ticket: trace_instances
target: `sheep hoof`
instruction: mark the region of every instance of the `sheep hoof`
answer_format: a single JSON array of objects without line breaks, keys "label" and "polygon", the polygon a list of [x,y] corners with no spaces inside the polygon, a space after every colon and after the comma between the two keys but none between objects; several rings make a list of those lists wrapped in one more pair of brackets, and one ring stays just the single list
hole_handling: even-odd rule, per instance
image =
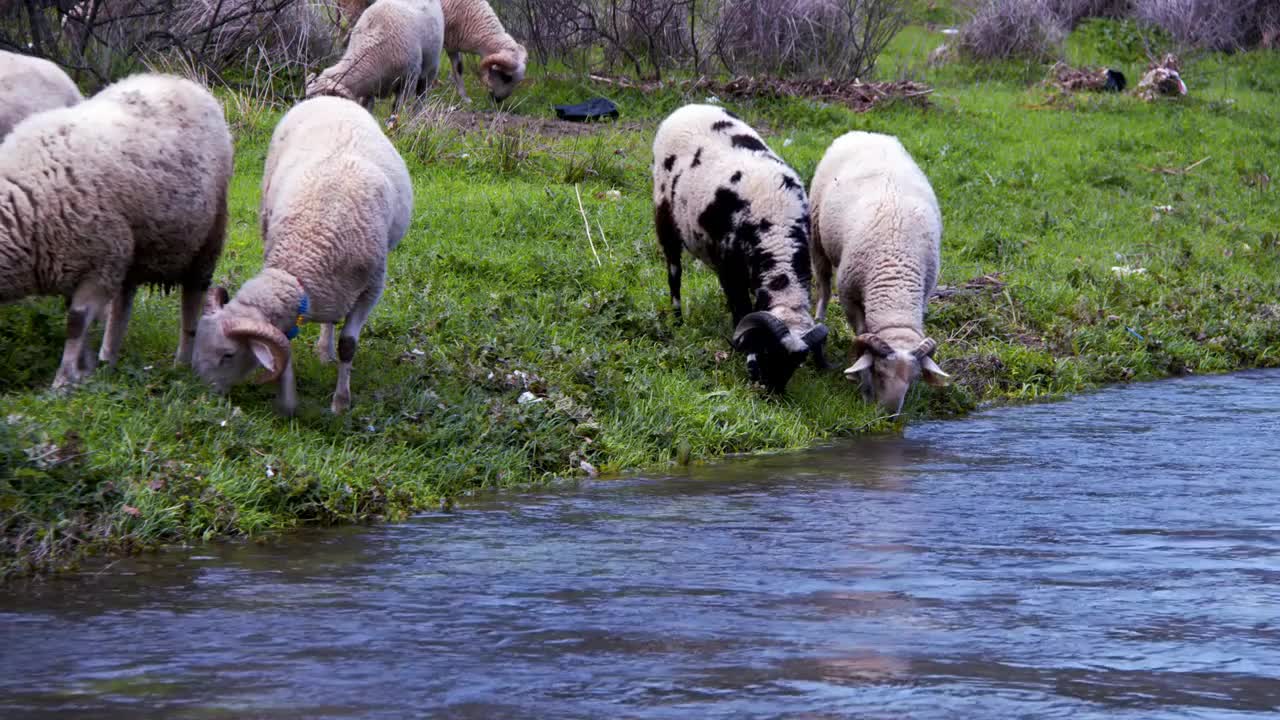
[{"label": "sheep hoof", "polygon": [[350,409],[351,402],[349,395],[343,395],[335,394],[335,395],[331,404],[331,410],[334,415],[339,415],[343,414]]},{"label": "sheep hoof", "polygon": [[296,413],[296,403],[290,403],[281,401],[277,401],[275,405],[276,410],[279,415],[290,418],[294,417]]}]

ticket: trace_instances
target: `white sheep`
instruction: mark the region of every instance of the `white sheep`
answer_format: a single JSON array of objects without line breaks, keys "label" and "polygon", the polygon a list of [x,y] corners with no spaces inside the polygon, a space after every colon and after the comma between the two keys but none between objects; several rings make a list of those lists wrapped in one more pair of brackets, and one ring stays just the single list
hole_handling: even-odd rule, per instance
[{"label": "white sheep", "polygon": [[747,354],[750,375],[773,391],[781,391],[811,350],[820,366],[827,329],[810,315],[809,204],[800,178],[764,142],[752,128],[725,109],[710,105],[687,105],[670,114],[659,127],[654,142],[653,184],[656,232],[667,262],[670,294],[677,319],[681,313],[680,291],[682,247],[716,271],[735,324],[732,346]]},{"label": "white sheep", "polygon": [[55,64],[47,60],[0,50],[0,139],[4,138],[19,122],[28,116],[41,111],[71,106],[81,102],[82,96],[78,88],[68,75]]},{"label": "white sheep", "polygon": [[[134,75],[71,107],[41,112],[20,123],[0,146],[0,303],[32,295],[61,295],[68,298],[66,343],[54,387],[71,386],[92,371],[98,358],[112,364],[118,357],[138,285],[182,286],[182,322],[176,362],[189,363],[201,301],[223,247],[226,225],[227,190],[232,170],[232,141],[220,105],[205,88],[188,80],[164,75]],[[94,357],[87,331],[110,305],[100,356]]]},{"label": "white sheep", "polygon": [[413,200],[412,184],[405,164],[373,118],[352,101],[322,96],[300,103],[287,113],[273,133],[265,166],[260,210],[264,244],[264,268],[229,300],[223,288],[212,290],[199,324],[194,357],[195,371],[222,393],[260,367],[266,370],[261,382],[280,381],[278,408],[291,416],[297,405],[290,342],[302,320],[326,324],[317,347],[323,360],[333,360],[333,323],[344,320],[337,351],[340,367],[331,409],[338,414],[350,407],[350,370],[361,331],[383,291],[388,253],[398,244],[408,228]]},{"label": "white sheep", "polygon": [[[527,49],[508,34],[486,0],[442,0],[445,25],[443,48],[450,55],[453,80],[460,97],[470,103],[464,84],[463,52],[479,54],[482,58],[478,76],[495,100],[502,100],[509,96],[523,79],[526,71]],[[355,23],[368,5],[368,0],[340,0],[341,12],[349,23]]]},{"label": "white sheep", "polygon": [[834,140],[817,167],[811,186],[813,231],[813,261],[817,292],[816,317],[823,320],[831,293],[831,271],[836,270],[836,287],[849,324],[855,333],[854,364],[844,371],[847,377],[860,379],[864,394],[875,399],[885,411],[898,415],[910,385],[921,376],[931,385],[946,385],[951,378],[931,359],[937,344],[924,334],[924,308],[935,286],[940,268],[941,215],[934,192],[924,174],[895,137],[876,133],[850,132]]},{"label": "white sheep", "polygon": [[444,47],[450,56],[455,86],[462,100],[470,102],[464,87],[462,52],[479,54],[482,58],[478,72],[480,80],[488,88],[493,99],[499,101],[508,98],[525,76],[527,56],[526,48],[509,35],[486,0],[442,0],[445,19]]},{"label": "white sheep", "polygon": [[398,91],[393,112],[399,111],[410,98],[420,98],[437,79],[445,29],[440,0],[379,0],[361,14],[351,33],[348,45],[341,59],[318,76],[308,75],[305,96],[332,95],[358,102],[370,109],[376,99]]}]

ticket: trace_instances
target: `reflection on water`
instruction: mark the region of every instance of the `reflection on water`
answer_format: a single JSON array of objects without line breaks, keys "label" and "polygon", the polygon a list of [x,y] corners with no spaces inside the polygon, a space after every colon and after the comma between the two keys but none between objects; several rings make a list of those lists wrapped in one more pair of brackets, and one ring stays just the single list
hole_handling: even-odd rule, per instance
[{"label": "reflection on water", "polygon": [[865,440],[807,453],[736,461],[675,476],[593,483],[509,497],[452,514],[427,515],[402,525],[302,535],[278,545],[201,548],[118,563],[100,575],[0,591],[0,717],[29,717],[504,717],[1247,717],[1280,709],[1280,372],[1259,372],[1125,387],[1057,404],[994,411],[960,421],[919,424],[900,437]]}]

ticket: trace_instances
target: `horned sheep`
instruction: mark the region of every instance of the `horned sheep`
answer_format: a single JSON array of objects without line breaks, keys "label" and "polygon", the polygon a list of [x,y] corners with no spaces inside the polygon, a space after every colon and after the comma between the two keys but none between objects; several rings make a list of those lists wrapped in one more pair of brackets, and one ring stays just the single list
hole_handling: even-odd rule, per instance
[{"label": "horned sheep", "polygon": [[811,351],[820,366],[827,329],[810,315],[809,203],[800,177],[773,152],[750,126],[722,107],[696,104],[679,108],[661,123],[654,140],[653,191],[656,232],[667,263],[669,287],[675,316],[681,315],[682,248],[716,271],[734,321],[733,347],[746,354],[750,376],[772,391],[780,392]]},{"label": "horned sheep", "polygon": [[71,106],[81,102],[82,96],[78,88],[68,75],[55,64],[44,59],[0,50],[0,139],[4,138],[19,122],[28,116],[40,111]]},{"label": "horned sheep", "polygon": [[817,287],[816,318],[824,319],[834,270],[839,298],[854,335],[854,364],[844,371],[847,377],[860,379],[864,394],[894,416],[900,413],[910,385],[921,376],[930,385],[945,385],[951,379],[932,358],[938,344],[924,334],[925,305],[935,286],[940,268],[941,215],[935,194],[923,172],[896,138],[882,134],[854,131],[835,139],[819,163],[812,182],[813,264]]},{"label": "horned sheep", "polygon": [[[54,388],[76,384],[93,370],[99,359],[113,364],[118,357],[137,287],[144,284],[182,287],[182,322],[176,362],[189,363],[201,301],[222,250],[226,226],[227,190],[233,167],[231,137],[220,105],[204,87],[179,77],[143,74],[126,78],[76,106],[42,112],[20,123],[0,146],[0,303],[34,295],[61,295],[68,299],[66,341]],[[110,307],[100,354],[95,359],[88,330]]]},{"label": "horned sheep", "polygon": [[376,99],[398,91],[394,109],[399,110],[411,98],[419,97],[434,83],[438,73],[445,27],[440,0],[378,0],[361,15],[351,33],[347,48],[340,60],[317,76],[312,75],[307,78],[306,98],[331,95],[355,101],[370,109]]},{"label": "horned sheep", "polygon": [[[464,70],[462,56],[463,52],[479,54],[482,58],[479,70],[480,81],[489,89],[492,98],[499,101],[509,97],[525,76],[528,51],[508,33],[486,0],[441,0],[445,24],[443,48],[450,56],[453,80],[460,97],[469,103],[464,84]],[[357,22],[367,4],[367,0],[341,0],[342,13],[349,22]]]},{"label": "horned sheep", "polygon": [[292,416],[297,404],[290,341],[304,319],[324,324],[317,348],[323,360],[333,361],[334,322],[344,321],[337,350],[338,380],[331,407],[338,414],[350,407],[350,371],[361,331],[384,289],[387,254],[396,247],[408,228],[413,201],[412,185],[404,162],[372,117],[353,101],[321,96],[298,104],[287,113],[273,133],[265,166],[260,211],[264,245],[264,268],[230,300],[222,287],[211,291],[199,324],[194,361],[196,372],[222,393],[260,367],[266,370],[260,382],[279,382],[278,409]]}]

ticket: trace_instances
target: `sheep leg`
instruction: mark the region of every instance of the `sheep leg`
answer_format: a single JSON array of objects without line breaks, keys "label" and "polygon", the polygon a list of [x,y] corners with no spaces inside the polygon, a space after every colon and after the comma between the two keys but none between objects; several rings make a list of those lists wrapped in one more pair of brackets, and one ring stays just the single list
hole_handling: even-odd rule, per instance
[{"label": "sheep leg", "polygon": [[344,321],[338,345],[339,366],[337,384],[331,406],[332,412],[336,415],[347,411],[351,405],[350,382],[351,367],[357,348],[359,335],[372,310],[380,298],[382,291],[380,282],[376,288],[363,294]]},{"label": "sheep leg", "polygon": [[464,84],[463,75],[464,69],[461,52],[456,50],[449,53],[451,60],[452,73],[455,85],[461,99],[465,102],[469,103],[471,99],[467,96]]},{"label": "sheep leg", "polygon": [[197,327],[204,305],[207,289],[196,285],[183,286],[181,303],[180,338],[174,361],[175,366],[191,364]]},{"label": "sheep leg", "polygon": [[408,105],[415,110],[417,102],[415,92],[419,80],[419,76],[417,72],[411,72],[401,79],[401,85],[392,110],[392,115],[397,116]]},{"label": "sheep leg", "polygon": [[294,416],[297,406],[297,397],[292,354],[291,352],[278,382],[278,392],[276,402],[276,406],[279,413],[287,417]]},{"label": "sheep leg", "polygon": [[92,352],[89,340],[89,332],[92,325],[112,300],[115,295],[94,284],[82,284],[73,294],[67,313],[67,334],[60,366],[52,385],[55,390],[67,388],[78,383],[96,367],[96,354]]},{"label": "sheep leg", "polygon": [[816,307],[814,315],[817,322],[823,322],[826,316],[827,307],[831,296],[831,279],[832,271],[831,264],[818,247],[812,253],[812,264],[816,293]]},{"label": "sheep leg", "polygon": [[336,359],[334,340],[335,327],[334,323],[324,323],[322,326],[321,334],[315,346],[317,355],[323,363],[333,363]]},{"label": "sheep leg", "polygon": [[100,361],[104,362],[110,367],[114,367],[119,357],[123,339],[126,333],[136,293],[136,287],[124,287],[113,299],[107,316],[106,325],[99,357]]}]

